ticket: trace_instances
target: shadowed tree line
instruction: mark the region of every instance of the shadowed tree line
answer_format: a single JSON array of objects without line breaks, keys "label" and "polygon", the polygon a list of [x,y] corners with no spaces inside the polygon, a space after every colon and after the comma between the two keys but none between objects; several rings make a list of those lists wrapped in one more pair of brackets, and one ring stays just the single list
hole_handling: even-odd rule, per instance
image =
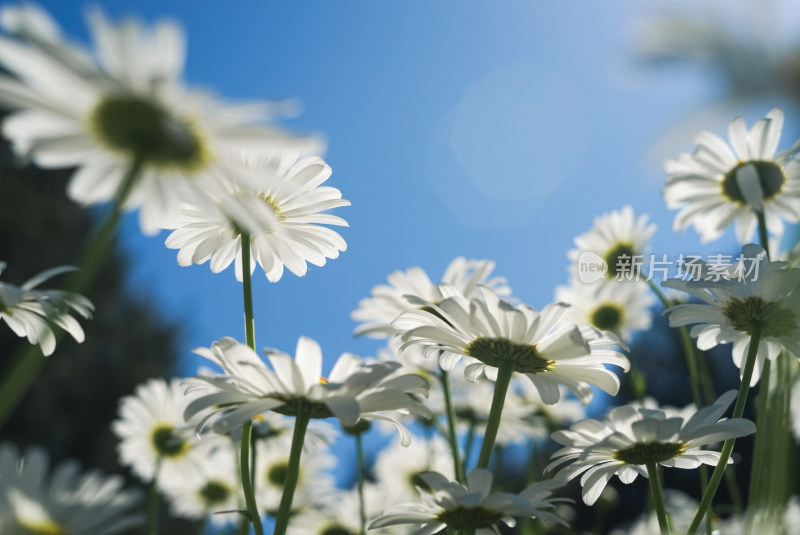
[{"label": "shadowed tree line", "polygon": [[[125,282],[128,259],[116,249],[109,252],[95,280],[84,294],[96,305],[93,320],[80,320],[87,338],[80,345],[67,335],[62,338],[52,356],[48,357],[43,371],[0,433],[0,440],[14,443],[21,449],[36,444],[45,447],[54,462],[69,459],[78,459],[84,471],[97,468],[107,473],[123,473],[132,485],[140,484],[116,461],[116,441],[109,424],[116,418],[119,398],[132,393],[137,385],[152,377],[170,377],[178,367],[178,346],[181,330],[174,320],[165,318],[147,289],[132,288]],[[74,265],[80,248],[98,220],[91,212],[69,200],[64,193],[71,170],[47,171],[16,162],[6,142],[0,143],[0,260],[8,264],[0,279],[18,285],[43,270],[65,264]],[[14,355],[29,345],[26,339],[17,337],[5,324],[0,329],[0,374],[5,374]],[[161,532],[174,534],[197,533],[196,525],[185,522],[162,522]],[[62,275],[44,283],[43,288],[59,288],[68,276]],[[36,346],[31,356],[40,357]]]}]

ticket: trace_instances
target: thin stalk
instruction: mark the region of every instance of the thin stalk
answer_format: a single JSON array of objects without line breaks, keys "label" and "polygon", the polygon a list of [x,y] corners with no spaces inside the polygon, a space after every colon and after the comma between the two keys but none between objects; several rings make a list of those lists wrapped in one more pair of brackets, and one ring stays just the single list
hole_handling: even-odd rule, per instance
[{"label": "thin stalk", "polygon": [[454,473],[457,481],[462,484],[466,482],[463,465],[461,461],[456,431],[456,417],[455,410],[453,405],[449,377],[447,371],[440,368],[440,373],[439,378],[442,386],[444,397],[448,430],[448,439],[453,459],[455,469]]},{"label": "thin stalk", "polygon": [[157,459],[153,478],[148,485],[146,497],[147,521],[146,527],[147,531],[147,535],[158,535],[158,516],[159,508],[157,484],[157,480],[161,464],[160,459]]},{"label": "thin stalk", "polygon": [[241,233],[242,263],[243,289],[245,324],[246,344],[255,351],[255,336],[251,273],[251,248],[250,237],[248,233]]},{"label": "thin stalk", "polygon": [[[78,293],[84,293],[104,261],[116,235],[118,225],[123,212],[123,207],[141,172],[145,159],[136,157],[133,160],[123,181],[115,195],[111,212],[103,223],[86,243],[77,258],[76,264],[79,269],[66,281],[65,290]],[[42,354],[38,346],[25,344],[11,358],[12,363],[7,374],[0,381],[0,430],[4,427],[13,412],[41,372],[47,360]],[[57,330],[55,334],[57,343],[64,336],[64,330]]]},{"label": "thin stalk", "polygon": [[[731,455],[736,439],[732,438],[725,441],[722,448],[721,455],[708,486],[703,494],[699,507],[687,531],[687,535],[691,535],[695,533],[710,507],[711,502],[716,492]],[[757,326],[752,329],[750,342],[744,370],[736,402],[733,411],[732,418],[740,418],[743,414],[748,395],[761,337],[761,327]]]},{"label": "thin stalk", "polygon": [[256,535],[264,535],[263,528],[260,515],[251,483],[249,466],[251,437],[252,431],[252,421],[247,421],[242,428],[240,458],[240,463],[241,481],[244,493],[249,520],[253,525]]},{"label": "thin stalk", "polygon": [[291,509],[294,493],[298,482],[300,461],[306,431],[310,419],[308,414],[305,409],[299,408],[295,418],[295,424],[286,478],[283,493],[278,512],[274,531],[274,535],[285,535],[291,513]]},{"label": "thin stalk", "polygon": [[480,452],[478,461],[477,468],[488,468],[490,461],[499,426],[506,395],[514,369],[515,361],[511,359],[504,359],[498,369],[498,373],[493,394],[493,398]]},{"label": "thin stalk", "polygon": [[759,240],[762,247],[765,251],[767,255],[768,260],[770,258],[770,254],[768,236],[768,232],[765,217],[763,211],[754,211],[758,221]]},{"label": "thin stalk", "polygon": [[650,488],[658,519],[660,530],[662,535],[670,535],[671,531],[669,518],[666,510],[658,466],[654,461],[648,461],[646,466],[650,483]]},{"label": "thin stalk", "polygon": [[[695,344],[691,340],[688,330],[685,326],[675,328],[679,334],[690,378],[690,384],[692,391],[693,400],[698,410],[704,406],[701,396],[701,381],[698,371],[697,359],[698,360]],[[651,279],[648,284],[661,301],[665,309],[670,308],[673,304]],[[703,385],[703,388],[707,403],[713,398],[713,391],[709,385]]]},{"label": "thin stalk", "polygon": [[362,433],[357,433],[355,437],[356,441],[358,472],[359,476],[358,481],[359,509],[360,519],[360,534],[365,535],[366,531],[366,508],[364,488],[365,478],[365,468]]},{"label": "thin stalk", "polygon": [[473,417],[470,421],[465,442],[465,446],[464,457],[463,461],[464,471],[466,471],[466,466],[470,459],[472,455],[473,448],[475,441],[477,422]]}]

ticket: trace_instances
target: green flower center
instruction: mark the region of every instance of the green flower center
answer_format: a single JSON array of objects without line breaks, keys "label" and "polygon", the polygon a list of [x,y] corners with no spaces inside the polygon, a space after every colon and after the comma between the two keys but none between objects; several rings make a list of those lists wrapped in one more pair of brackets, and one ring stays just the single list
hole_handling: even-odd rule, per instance
[{"label": "green flower center", "polygon": [[631,242],[617,242],[607,253],[604,258],[608,268],[606,275],[607,278],[611,279],[615,278],[620,271],[626,273],[631,271],[633,263],[633,258],[637,253],[633,243]]},{"label": "green flower center", "polygon": [[318,535],[359,535],[354,531],[337,523],[333,523],[325,526],[318,533]]},{"label": "green flower center", "polygon": [[762,338],[769,337],[779,338],[793,335],[798,329],[798,317],[796,313],[782,306],[776,302],[768,302],[758,297],[750,297],[743,301],[736,299],[730,301],[723,310],[724,315],[736,330],[750,334],[755,327],[759,327]]},{"label": "green flower center", "polygon": [[658,463],[682,455],[686,450],[686,443],[680,442],[651,442],[647,443],[638,443],[628,448],[614,452],[613,458],[625,462],[626,464],[643,465],[649,462]]},{"label": "green flower center", "polygon": [[493,510],[484,508],[480,506],[472,507],[466,507],[460,506],[454,509],[442,511],[437,516],[437,520],[446,524],[452,530],[490,528],[499,522],[503,517],[503,513]]},{"label": "green flower center", "polygon": [[152,444],[159,456],[163,457],[174,458],[179,457],[186,453],[190,446],[189,442],[185,440],[177,434],[175,428],[169,425],[162,425],[155,428],[151,435],[151,440]]},{"label": "green flower center", "polygon": [[590,316],[590,323],[595,327],[602,330],[615,332],[621,327],[624,315],[624,311],[619,305],[613,304],[603,304],[593,310]]},{"label": "green flower center", "polygon": [[208,481],[199,492],[201,497],[207,505],[211,506],[213,504],[225,501],[231,493],[231,489],[224,483],[216,481]]},{"label": "green flower center", "polygon": [[267,472],[267,481],[272,485],[278,487],[283,487],[286,481],[288,473],[288,465],[287,461],[282,463],[276,464],[270,467]]},{"label": "green flower center", "polygon": [[118,95],[103,99],[92,111],[89,118],[91,130],[102,144],[111,149],[145,158],[150,164],[187,170],[196,170],[203,167],[208,163],[210,156],[202,139],[190,123],[175,117],[154,102],[134,96]]},{"label": "green flower center", "polygon": [[745,204],[747,203],[740,189],[736,179],[737,172],[746,165],[753,165],[757,172],[764,200],[768,200],[776,195],[780,192],[785,181],[785,177],[781,168],[775,163],[771,161],[752,161],[740,163],[725,174],[721,183],[722,191],[723,195],[730,200],[739,204]]},{"label": "green flower center", "polygon": [[551,370],[554,363],[541,357],[534,345],[518,344],[504,338],[478,338],[469,344],[466,350],[466,354],[490,366],[499,368],[502,363],[512,359],[515,363],[514,371],[521,373],[539,373]]}]

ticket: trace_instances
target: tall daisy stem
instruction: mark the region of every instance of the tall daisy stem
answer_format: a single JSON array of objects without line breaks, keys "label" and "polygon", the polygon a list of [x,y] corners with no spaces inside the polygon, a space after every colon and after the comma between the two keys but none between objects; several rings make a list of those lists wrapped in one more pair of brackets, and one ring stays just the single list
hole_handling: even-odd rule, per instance
[{"label": "tall daisy stem", "polygon": [[456,415],[452,400],[449,376],[447,370],[441,369],[439,377],[442,386],[445,404],[448,427],[448,438],[452,454],[454,464],[456,480],[460,483],[465,483],[464,467],[461,461],[456,431]]},{"label": "tall daisy stem", "polygon": [[307,409],[299,408],[296,415],[292,442],[283,493],[280,503],[273,535],[285,535],[291,513],[291,508],[294,494],[297,484],[299,476],[300,459],[302,451],[306,430],[308,426],[310,418]]},{"label": "tall daisy stem", "polygon": [[243,292],[245,324],[246,344],[255,351],[255,336],[251,273],[251,248],[250,235],[247,233],[242,233],[241,237],[242,259]]},{"label": "tall daisy stem", "polygon": [[[704,492],[698,509],[687,531],[687,535],[694,534],[707,513],[724,473],[731,455],[736,439],[732,438],[724,442],[719,460],[707,487]],[[732,418],[738,418],[742,417],[746,403],[761,338],[761,326],[755,326],[752,330],[746,361],[736,402],[733,409]]]},{"label": "tall daisy stem", "polygon": [[241,479],[249,520],[253,525],[256,535],[264,535],[263,528],[260,515],[256,501],[253,487],[251,483],[249,466],[250,456],[250,449],[252,430],[252,421],[248,421],[242,426],[240,460],[240,467]]},{"label": "tall daisy stem", "polygon": [[670,523],[665,504],[658,466],[654,461],[648,461],[646,467],[650,483],[650,488],[659,523],[660,530],[662,535],[671,535],[671,530]]},{"label": "tall daisy stem", "polygon": [[362,433],[357,433],[355,437],[356,441],[358,472],[359,477],[358,482],[359,507],[360,521],[360,535],[365,535],[366,531],[366,508],[364,488],[365,478],[365,462],[364,457]]},{"label": "tall daisy stem", "polygon": [[499,367],[490,411],[477,465],[477,468],[488,468],[496,439],[506,395],[514,370],[515,360],[506,358],[502,362]]},{"label": "tall daisy stem", "polygon": [[[143,158],[136,157],[132,161],[127,173],[115,195],[112,210],[103,223],[86,243],[77,258],[76,264],[80,269],[73,274],[65,284],[65,290],[83,294],[92,281],[113,243],[125,203],[141,172],[145,162]],[[0,382],[0,429],[2,429],[17,406],[41,372],[47,359],[42,355],[38,346],[25,344],[11,358],[10,370]],[[55,332],[57,342],[65,334],[62,329]]]},{"label": "tall daisy stem", "polygon": [[158,515],[159,509],[157,481],[161,463],[160,459],[157,460],[153,478],[148,485],[146,497],[147,521],[146,527],[147,531],[147,535],[158,535]]},{"label": "tall daisy stem", "polygon": [[[259,511],[255,498],[254,480],[250,467],[252,459],[250,451],[252,444],[252,421],[248,421],[243,425],[241,439],[240,463],[241,481],[245,497],[249,520],[253,525],[257,535],[263,535],[263,528]],[[246,233],[241,234],[242,253],[243,292],[246,342],[249,347],[255,351],[255,337],[250,262],[250,236]]]}]

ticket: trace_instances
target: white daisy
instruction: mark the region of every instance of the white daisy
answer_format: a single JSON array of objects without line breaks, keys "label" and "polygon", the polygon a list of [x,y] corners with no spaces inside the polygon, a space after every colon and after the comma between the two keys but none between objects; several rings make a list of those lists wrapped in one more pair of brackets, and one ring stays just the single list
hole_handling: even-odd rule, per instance
[{"label": "white daisy", "polygon": [[743,247],[741,260],[722,273],[718,280],[687,280],[671,279],[664,282],[662,286],[686,292],[703,302],[676,305],[667,309],[670,326],[681,326],[694,324],[689,333],[697,339],[697,347],[703,351],[724,343],[733,343],[733,360],[743,375],[753,327],[759,325],[761,332],[757,356],[750,384],[752,386],[758,382],[765,359],[774,360],[783,348],[800,357],[800,268],[789,268],[787,262],[770,262],[761,246],[750,244]]},{"label": "white daisy", "polygon": [[[357,488],[346,490],[335,489],[324,498],[317,506],[305,508],[293,515],[286,535],[360,535],[361,531],[360,518],[360,500]],[[384,489],[366,481],[364,488],[365,512],[368,519],[376,517],[387,507],[392,503],[390,495]],[[373,534],[392,533],[396,535],[406,531],[393,528],[378,530],[372,530]]]},{"label": "white daisy", "polygon": [[[280,439],[258,440],[256,448],[256,462],[254,484],[256,491],[256,498],[260,509],[272,515],[276,515],[281,501],[287,476],[289,463],[291,440]],[[332,492],[335,486],[335,479],[330,471],[336,464],[336,458],[326,451],[318,450],[312,454],[304,455],[299,471],[297,486],[292,504],[293,510],[299,510],[305,507],[317,505],[325,494]]]},{"label": "white daisy", "polygon": [[651,308],[655,303],[655,297],[645,285],[620,283],[616,284],[588,285],[573,280],[569,286],[558,286],[555,291],[555,299],[570,305],[564,316],[564,320],[578,324],[588,324],[600,330],[612,332],[623,340],[629,343],[634,332],[646,330],[651,326]]},{"label": "white daisy", "polygon": [[[89,319],[94,308],[91,302],[83,296],[75,293],[58,290],[41,290],[36,287],[54,276],[76,269],[71,267],[64,266],[48,269],[19,286],[8,283],[0,282],[0,321],[5,321],[17,336],[26,337],[31,344],[38,344],[46,357],[55,351],[56,339],[52,326],[57,326],[65,330],[79,343],[84,341],[84,332],[77,320],[70,315],[70,311]],[[0,262],[0,275],[7,265],[5,262]]]},{"label": "white daisy", "polygon": [[216,526],[238,522],[241,517],[236,511],[244,508],[244,496],[241,490],[237,463],[238,447],[232,441],[220,441],[215,448],[203,451],[196,449],[190,450],[187,455],[196,458],[195,469],[182,472],[180,477],[162,478],[159,483],[159,488],[164,494],[172,514],[177,517],[198,520],[208,518]]},{"label": "white daisy", "polygon": [[198,393],[198,398],[189,405],[186,411],[187,419],[208,408],[208,414],[199,423],[198,428],[202,428],[208,420],[214,420],[214,430],[228,433],[257,415],[268,410],[295,416],[299,410],[309,411],[312,419],[336,416],[344,427],[354,426],[359,419],[384,419],[394,423],[406,444],[410,439],[408,432],[399,421],[396,410],[409,411],[427,417],[431,416],[429,411],[411,395],[426,395],[428,384],[423,377],[412,375],[388,377],[399,367],[399,363],[383,362],[365,365],[358,356],[348,353],[342,354],[333,367],[328,378],[322,377],[322,354],[319,345],[311,338],[301,337],[298,341],[295,358],[277,350],[267,349],[267,356],[274,370],[269,369],[253,350],[231,338],[225,338],[213,344],[211,348],[198,348],[195,352],[219,365],[226,374],[212,377],[193,377],[184,381],[189,391]]},{"label": "white daisy", "polygon": [[607,213],[595,218],[593,227],[585,233],[574,238],[575,249],[569,250],[568,255],[573,273],[579,268],[578,263],[583,253],[591,253],[604,261],[608,268],[605,274],[606,281],[618,278],[632,278],[638,275],[635,262],[644,260],[643,255],[648,249],[648,244],[657,228],[654,223],[650,223],[648,214],[636,215],[632,207],[625,206],[620,210]]},{"label": "white daisy", "polygon": [[[496,441],[499,446],[526,443],[530,438],[548,437],[550,431],[547,424],[547,418],[543,418],[542,408],[549,407],[557,414],[563,405],[570,405],[575,402],[561,398],[555,405],[549,406],[543,404],[535,388],[525,385],[515,377],[506,395]],[[453,403],[456,415],[459,433],[473,433],[479,436],[483,435],[488,422],[494,389],[494,383],[484,379],[469,383],[462,373],[450,375],[452,381]],[[534,398],[539,403],[533,403]]]},{"label": "white daisy", "polygon": [[239,183],[227,182],[227,191],[220,197],[216,198],[214,206],[186,208],[166,242],[168,248],[179,249],[178,260],[180,265],[202,264],[210,260],[211,270],[216,273],[226,269],[234,260],[237,279],[242,281],[242,259],[241,236],[245,230],[249,235],[251,243],[251,274],[257,264],[262,266],[268,279],[274,283],[282,277],[284,266],[297,276],[305,276],[308,262],[317,266],[323,266],[328,258],[337,258],[340,251],[346,250],[346,243],[339,234],[322,225],[348,226],[342,218],[323,212],[336,207],[349,206],[350,202],[341,198],[341,192],[334,187],[321,186],[331,175],[331,168],[320,158],[311,157],[295,162],[293,158],[282,156],[248,164],[264,178],[257,187],[246,188]]},{"label": "white daisy", "polygon": [[70,461],[59,464],[50,475],[49,456],[41,448],[31,447],[21,457],[13,444],[0,444],[0,533],[11,535],[43,534],[52,535],[110,535],[124,532],[143,523],[144,518],[133,511],[141,500],[140,493],[123,489],[124,480],[120,475],[105,476],[97,472],[81,473],[77,463]]},{"label": "white daisy", "polygon": [[558,481],[550,480],[532,484],[518,494],[491,492],[493,477],[490,471],[483,469],[475,469],[468,473],[466,487],[435,472],[426,472],[420,475],[425,488],[419,487],[424,501],[416,503],[399,504],[389,508],[369,525],[370,529],[402,524],[422,525],[416,533],[430,535],[448,527],[448,531],[466,529],[475,530],[476,535],[494,535],[501,521],[510,526],[516,525],[512,517],[530,517],[567,524],[552,512],[557,503],[568,500],[551,497],[552,490],[562,485]]},{"label": "white daisy", "polygon": [[404,311],[419,308],[418,304],[410,303],[404,296],[409,295],[434,303],[442,301],[452,289],[468,298],[479,297],[478,285],[490,288],[499,296],[507,297],[512,294],[503,277],[491,277],[495,264],[489,260],[468,260],[463,257],[457,257],[448,266],[441,280],[445,287],[433,282],[421,267],[411,267],[404,271],[393,272],[387,278],[389,284],[375,286],[371,292],[371,297],[360,300],[357,309],[351,315],[352,319],[364,323],[355,329],[355,334],[379,338],[389,337],[396,333],[390,323]]},{"label": "white daisy", "polygon": [[605,368],[603,364],[613,364],[627,370],[630,362],[618,351],[619,340],[588,327],[582,330],[571,324],[564,324],[561,319],[568,305],[557,303],[546,306],[541,313],[526,305],[515,306],[501,300],[492,291],[484,291],[482,299],[468,300],[461,296],[448,297],[438,305],[419,301],[425,308],[407,311],[392,323],[404,341],[402,349],[420,344],[430,354],[440,355],[440,366],[448,371],[464,356],[470,357],[465,372],[467,379],[474,382],[483,372],[492,380],[496,380],[498,367],[510,360],[514,360],[513,371],[525,374],[536,387],[545,403],[554,404],[560,399],[559,385],[565,385],[584,405],[592,399],[591,383],[614,396],[619,390],[619,379],[615,374]]},{"label": "white daisy", "polygon": [[[665,506],[670,518],[673,533],[685,533],[690,525],[694,514],[698,507],[698,502],[682,492],[670,489],[665,489]],[[661,531],[655,510],[649,512],[645,512],[636,519],[633,523],[622,528],[613,529],[609,535],[661,535]],[[729,535],[733,533],[726,530],[714,533]]]},{"label": "white daisy", "polygon": [[288,150],[310,151],[318,148],[315,140],[296,138],[255,124],[270,118],[279,107],[273,104],[225,105],[212,98],[207,92],[187,90],[179,83],[185,55],[185,38],[181,29],[173,23],[163,21],[150,30],[131,20],[114,27],[98,10],[88,17],[98,63],[83,60],[90,56],[78,53],[79,59],[52,51],[75,49],[72,44],[40,46],[42,39],[22,41],[0,37],[0,65],[12,75],[0,76],[0,103],[17,110],[3,122],[3,132],[19,155],[30,156],[40,167],[78,167],[68,186],[69,197],[84,204],[106,202],[117,196],[136,159],[142,166],[124,205],[128,209],[139,208],[142,231],[152,235],[174,219],[182,201],[203,204],[206,192],[218,189],[217,176],[237,176],[235,162],[243,149],[269,154]]},{"label": "white daisy", "polygon": [[730,123],[728,133],[731,145],[710,132],[702,132],[693,137],[698,146],[692,154],[683,153],[677,159],[668,161],[665,166],[668,176],[662,194],[669,208],[680,210],[674,222],[674,229],[680,232],[691,224],[705,243],[720,237],[729,224],[736,221],[736,238],[742,245],[751,240],[757,224],[756,212],[763,212],[768,230],[780,236],[784,228],[783,221],[797,222],[800,218],[800,167],[795,159],[796,148],[776,154],[783,124],[783,112],[776,108],[768,113],[766,118],[758,120],[749,131],[740,117]]},{"label": "white daisy", "polygon": [[[194,433],[195,424],[185,422],[183,414],[192,398],[185,395],[179,379],[166,380],[155,377],[137,387],[134,394],[121,399],[119,405],[119,418],[112,423],[112,430],[120,441],[117,447],[120,463],[131,468],[132,472],[144,481],[150,481],[157,477],[158,482],[184,478],[186,473],[198,470],[198,463],[214,444],[214,437],[205,437],[200,441]],[[202,451],[199,455],[189,455],[194,448]]]},{"label": "white daisy", "polygon": [[416,488],[420,485],[419,475],[424,472],[435,471],[440,473],[449,479],[455,479],[452,453],[448,443],[439,435],[434,435],[427,439],[420,436],[413,436],[411,442],[408,446],[404,446],[398,441],[387,447],[381,449],[378,453],[373,466],[373,472],[377,483],[389,496],[388,500],[392,503],[417,498]]},{"label": "white daisy", "polygon": [[[252,423],[252,436],[258,440],[267,440],[291,438],[295,423],[295,418],[273,412],[265,412],[254,417]],[[328,422],[320,420],[314,420],[309,423],[303,445],[304,449],[311,451],[324,449],[333,444],[340,432]]]},{"label": "white daisy", "polygon": [[723,395],[710,406],[695,412],[692,406],[681,411],[683,417],[675,412],[629,405],[615,408],[603,422],[592,419],[580,420],[568,430],[555,431],[550,437],[564,447],[552,454],[553,461],[547,468],[548,472],[565,463],[572,463],[560,469],[556,477],[568,481],[581,474],[582,496],[587,505],[593,505],[612,476],[616,474],[623,483],[629,484],[639,475],[647,476],[645,465],[650,462],[669,467],[692,469],[704,464],[715,466],[721,457],[719,452],[701,449],[705,446],[729,439],[755,433],[755,425],[748,420],[740,418],[720,419],[736,397],[736,391],[731,390]]}]

